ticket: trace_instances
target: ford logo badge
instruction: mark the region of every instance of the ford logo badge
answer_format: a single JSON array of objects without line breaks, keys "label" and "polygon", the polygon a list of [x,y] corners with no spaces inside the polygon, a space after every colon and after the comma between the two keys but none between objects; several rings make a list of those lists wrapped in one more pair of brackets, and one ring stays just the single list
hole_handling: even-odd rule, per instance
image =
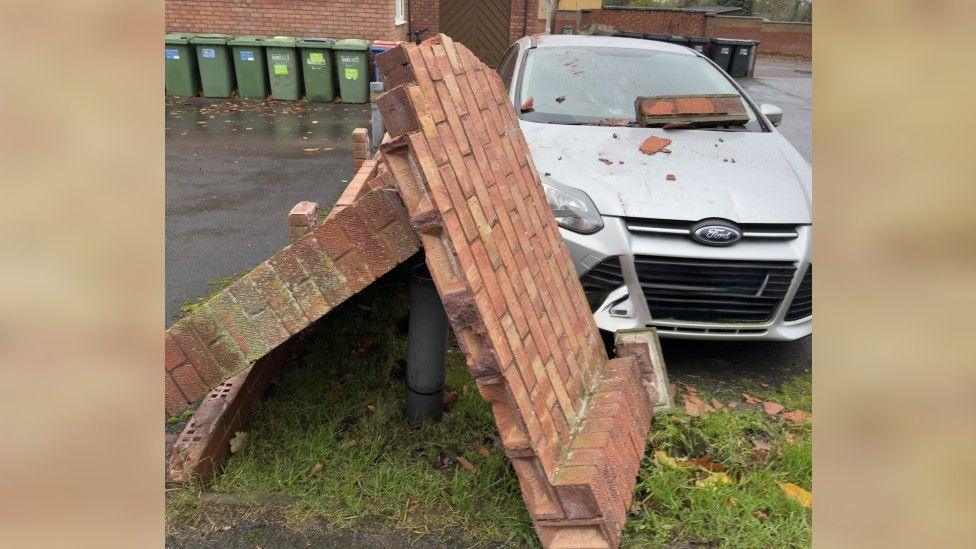
[{"label": "ford logo badge", "polygon": [[741,231],[733,224],[724,220],[714,219],[708,219],[700,222],[693,226],[691,232],[692,238],[696,241],[705,245],[720,246],[730,245],[738,241],[742,236]]}]

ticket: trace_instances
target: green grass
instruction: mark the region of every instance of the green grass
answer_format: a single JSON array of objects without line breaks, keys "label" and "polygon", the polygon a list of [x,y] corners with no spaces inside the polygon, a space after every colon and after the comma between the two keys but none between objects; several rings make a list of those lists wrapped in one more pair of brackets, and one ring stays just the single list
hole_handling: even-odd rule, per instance
[{"label": "green grass", "polygon": [[206,283],[209,289],[207,295],[185,302],[180,305],[180,311],[186,316],[194,311],[201,305],[218,293],[232,284],[238,277],[236,274],[232,276],[227,276],[214,280],[210,280]]},{"label": "green grass", "polygon": [[[514,546],[538,545],[511,466],[494,443],[496,432],[490,408],[477,393],[461,353],[453,349],[448,356],[447,389],[458,392],[458,401],[440,423],[408,428],[401,408],[404,396],[403,363],[406,357],[407,289],[400,277],[367,290],[320,321],[308,339],[308,349],[278,383],[252,419],[247,442],[206,490],[240,496],[244,500],[255,495],[282,494],[297,498],[285,511],[293,524],[320,517],[332,527],[357,530],[392,529],[475,545],[493,542]],[[803,546],[810,545],[811,512],[786,498],[774,481],[787,481],[810,490],[812,437],[809,425],[794,425],[765,415],[761,410],[716,411],[694,419],[680,410],[656,417],[624,537],[623,546],[661,546],[677,540],[704,540],[737,547]],[[722,464],[736,483],[709,488],[694,486],[705,471],[661,465],[652,458],[652,450],[661,450],[674,457],[705,457]],[[195,521],[204,510],[199,486],[173,491],[167,499],[167,524]],[[749,387],[753,395],[787,404],[789,409],[810,410],[810,381],[803,377],[778,388]],[[764,459],[754,460],[751,439],[770,443],[773,447]],[[477,468],[471,472],[446,458],[463,456]]]}]

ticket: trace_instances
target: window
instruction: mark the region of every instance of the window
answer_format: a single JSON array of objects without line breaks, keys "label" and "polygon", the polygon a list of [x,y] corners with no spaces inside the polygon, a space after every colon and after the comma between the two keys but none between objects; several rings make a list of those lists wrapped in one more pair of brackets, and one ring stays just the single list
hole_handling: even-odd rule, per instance
[{"label": "window", "polygon": [[497,71],[507,89],[510,89],[519,49],[517,45],[512,45],[505,54],[499,63]]},{"label": "window", "polygon": [[405,7],[404,9],[405,0],[394,0],[395,10],[395,25],[401,25],[406,23],[405,16]]},{"label": "window", "polygon": [[[655,50],[603,47],[547,47],[530,49],[523,62],[518,95],[512,103],[519,105],[530,97],[534,97],[534,111],[519,116],[533,122],[603,124],[609,119],[635,120],[634,103],[637,96],[679,95],[739,94],[737,90],[725,75],[699,56]],[[755,117],[746,103],[746,108],[751,120],[746,129],[758,128]],[[505,60],[499,70],[501,75]]]}]

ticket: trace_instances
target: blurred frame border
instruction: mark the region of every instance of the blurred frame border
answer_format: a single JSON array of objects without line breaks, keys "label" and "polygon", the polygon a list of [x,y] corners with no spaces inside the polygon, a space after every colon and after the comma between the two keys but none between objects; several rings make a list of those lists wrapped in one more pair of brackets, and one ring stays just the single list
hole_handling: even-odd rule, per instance
[{"label": "blurred frame border", "polygon": [[[163,544],[162,354],[164,222],[163,66],[160,54],[164,2],[91,1],[4,4],[0,25],[7,46],[0,114],[0,172],[4,177],[4,200],[0,200],[0,388],[0,412],[5,428],[0,461],[0,533],[6,546],[142,546]],[[815,308],[815,541],[818,546],[955,546],[971,544],[976,506],[971,490],[976,441],[973,414],[976,374],[967,317],[976,306],[974,247],[969,243],[976,165],[972,160],[972,28],[976,27],[976,3],[966,0],[817,0],[814,8]]]}]

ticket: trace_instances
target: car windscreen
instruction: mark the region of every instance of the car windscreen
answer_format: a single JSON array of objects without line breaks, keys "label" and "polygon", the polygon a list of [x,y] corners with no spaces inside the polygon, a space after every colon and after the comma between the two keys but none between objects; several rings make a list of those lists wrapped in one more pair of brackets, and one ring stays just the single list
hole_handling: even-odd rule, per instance
[{"label": "car windscreen", "polygon": [[[545,47],[528,49],[521,73],[516,106],[522,105],[532,98],[532,110],[520,113],[520,117],[529,121],[562,124],[635,125],[635,98],[642,96],[739,94],[737,90],[721,72],[705,60],[694,55],[673,52],[617,47]],[[731,129],[761,131],[753,110],[743,101],[750,120],[746,125]]]}]

